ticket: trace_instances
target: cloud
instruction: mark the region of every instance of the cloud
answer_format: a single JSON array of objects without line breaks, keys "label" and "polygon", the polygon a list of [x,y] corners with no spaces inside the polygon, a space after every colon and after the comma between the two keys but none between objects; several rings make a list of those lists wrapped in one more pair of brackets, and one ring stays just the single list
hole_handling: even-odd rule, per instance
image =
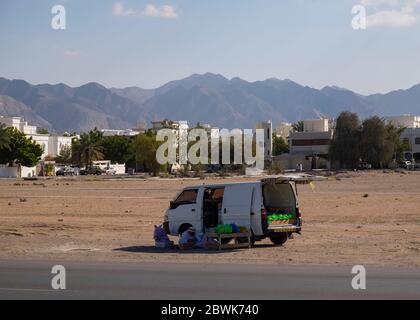
[{"label": "cloud", "polygon": [[175,7],[168,5],[156,6],[152,4],[148,4],[145,8],[142,13],[144,16],[162,18],[170,19],[174,19],[178,18],[178,14],[176,11]]},{"label": "cloud", "polygon": [[65,50],[63,53],[64,56],[67,57],[75,58],[80,57],[81,53],[79,50],[71,50],[67,49],[69,50]]},{"label": "cloud", "polygon": [[118,2],[113,5],[113,7],[112,12],[114,16],[124,17],[129,16],[135,15],[136,13],[137,12],[133,9],[129,8],[125,8],[124,4],[122,2]]},{"label": "cloud", "polygon": [[401,11],[391,10],[386,11],[381,11],[371,15],[367,16],[367,27],[407,27],[414,25],[418,20],[418,16],[414,15],[413,13]]},{"label": "cloud", "polygon": [[368,9],[368,12],[372,12],[367,18],[367,27],[408,27],[416,24],[420,17],[417,9],[420,4],[420,0],[362,0],[359,2]]}]

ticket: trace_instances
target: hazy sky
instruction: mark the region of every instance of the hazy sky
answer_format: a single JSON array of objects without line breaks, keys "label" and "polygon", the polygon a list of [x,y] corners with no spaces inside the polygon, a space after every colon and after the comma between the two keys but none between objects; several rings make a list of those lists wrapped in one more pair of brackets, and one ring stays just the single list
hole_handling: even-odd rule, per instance
[{"label": "hazy sky", "polygon": [[[0,0],[0,77],[24,79],[32,83],[64,83],[75,86],[94,81],[109,87],[138,86],[152,88],[194,73],[214,72],[222,74],[229,78],[237,76],[252,81],[274,77],[288,79],[317,88],[332,85],[349,88],[363,94],[381,92],[410,87],[420,81],[420,0],[174,0],[158,1],[124,0]],[[366,6],[368,17],[368,30],[352,30],[352,6],[361,3]],[[67,30],[53,30],[51,26],[51,9],[57,3],[66,7]]]}]

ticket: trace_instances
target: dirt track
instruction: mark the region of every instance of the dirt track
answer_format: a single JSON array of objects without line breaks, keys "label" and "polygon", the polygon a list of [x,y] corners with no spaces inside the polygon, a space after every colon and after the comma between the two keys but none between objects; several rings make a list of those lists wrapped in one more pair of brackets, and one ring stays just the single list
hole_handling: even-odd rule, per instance
[{"label": "dirt track", "polygon": [[219,263],[233,261],[243,263],[306,264],[384,265],[420,266],[420,173],[370,172],[344,174],[325,182],[317,182],[315,192],[307,186],[300,187],[300,198],[304,221],[303,234],[290,241],[283,248],[273,247],[268,240],[261,243],[251,250],[242,250],[226,252],[193,252],[183,253],[154,249],[152,236],[153,226],[161,221],[169,201],[181,187],[189,185],[215,182],[213,181],[145,180],[59,179],[32,182],[17,180],[0,180],[0,259],[46,259],[113,261],[157,261]]}]

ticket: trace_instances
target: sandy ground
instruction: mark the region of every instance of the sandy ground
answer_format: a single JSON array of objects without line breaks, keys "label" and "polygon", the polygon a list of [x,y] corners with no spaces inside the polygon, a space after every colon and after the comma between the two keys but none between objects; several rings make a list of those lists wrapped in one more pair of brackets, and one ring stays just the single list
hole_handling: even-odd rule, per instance
[{"label": "sandy ground", "polygon": [[[253,249],[221,252],[205,252],[201,251],[183,252],[155,249],[152,236],[154,224],[161,222],[164,212],[169,202],[180,188],[190,185],[215,182],[211,180],[182,181],[178,180],[106,180],[99,178],[79,179],[54,179],[42,181],[0,180],[0,259],[43,259],[88,261],[141,261],[199,263],[220,263],[233,262],[240,263],[341,265],[420,266],[420,172],[398,173],[382,172],[344,173],[325,182],[318,182],[314,191],[307,186],[300,186],[300,199],[304,222],[303,234],[297,235],[282,247],[273,247],[268,239],[258,244]],[[235,182],[242,179],[228,179]]]}]

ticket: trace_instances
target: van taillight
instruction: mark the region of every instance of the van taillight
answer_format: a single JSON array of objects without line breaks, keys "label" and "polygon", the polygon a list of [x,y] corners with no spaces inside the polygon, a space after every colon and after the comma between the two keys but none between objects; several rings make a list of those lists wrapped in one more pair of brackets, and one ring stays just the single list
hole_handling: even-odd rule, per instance
[{"label": "van taillight", "polygon": [[301,218],[302,217],[301,212],[299,208],[296,209],[296,214],[297,218]]},{"label": "van taillight", "polygon": [[263,227],[264,229],[267,225],[267,212],[265,208],[262,208],[261,211],[261,218]]}]

